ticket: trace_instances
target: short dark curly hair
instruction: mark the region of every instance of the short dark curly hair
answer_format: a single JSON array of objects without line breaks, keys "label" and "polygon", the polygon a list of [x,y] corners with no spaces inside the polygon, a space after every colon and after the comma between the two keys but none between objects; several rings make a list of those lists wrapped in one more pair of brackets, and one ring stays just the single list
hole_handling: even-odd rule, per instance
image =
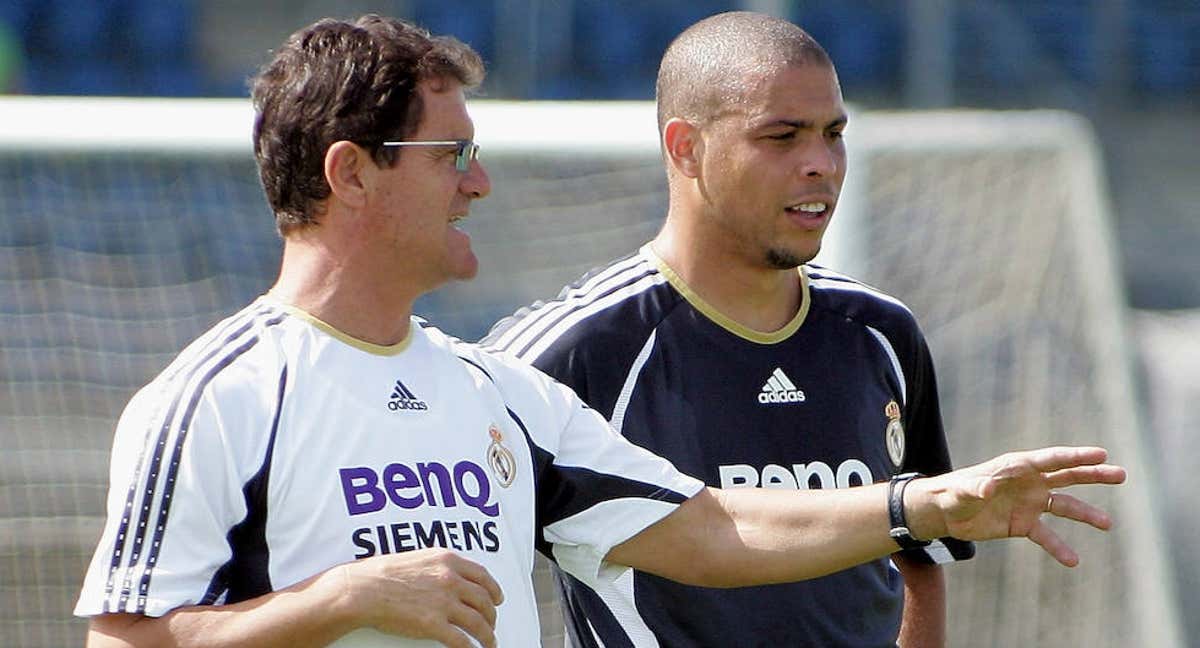
[{"label": "short dark curly hair", "polygon": [[323,19],[292,34],[253,80],[251,94],[255,108],[254,149],[262,184],[281,234],[318,222],[317,204],[329,196],[331,190],[324,176],[324,156],[330,145],[341,140],[354,142],[369,150],[379,164],[392,165],[397,151],[380,145],[383,141],[408,137],[420,124],[423,107],[417,88],[421,81],[447,79],[473,89],[482,82],[485,72],[479,56],[469,46],[450,36],[433,36],[427,30],[406,21],[369,14],[353,22]]}]

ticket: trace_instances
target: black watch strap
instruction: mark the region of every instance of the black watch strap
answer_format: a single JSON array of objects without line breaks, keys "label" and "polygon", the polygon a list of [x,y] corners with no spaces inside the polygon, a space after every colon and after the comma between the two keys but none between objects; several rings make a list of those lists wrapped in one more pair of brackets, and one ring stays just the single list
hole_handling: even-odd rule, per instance
[{"label": "black watch strap", "polygon": [[890,527],[889,534],[902,549],[914,549],[928,546],[931,541],[920,541],[913,537],[909,530],[904,509],[904,492],[909,482],[916,478],[924,476],[920,473],[912,472],[897,475],[892,477],[889,483],[888,494],[888,504]]}]

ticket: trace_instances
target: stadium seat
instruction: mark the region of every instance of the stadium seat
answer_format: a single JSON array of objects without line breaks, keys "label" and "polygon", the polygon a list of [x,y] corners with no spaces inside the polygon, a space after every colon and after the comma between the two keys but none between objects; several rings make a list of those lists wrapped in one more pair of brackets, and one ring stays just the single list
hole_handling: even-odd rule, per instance
[{"label": "stadium seat", "polygon": [[442,0],[418,0],[409,3],[411,19],[436,33],[449,33],[470,45],[487,61],[493,60],[495,53],[495,2],[488,1],[462,2],[446,2]]},{"label": "stadium seat", "polygon": [[26,34],[31,30],[39,7],[42,3],[31,0],[7,0],[0,4],[0,21],[7,25],[12,32],[18,34]]},{"label": "stadium seat", "polygon": [[1020,16],[1028,26],[1041,59],[1050,61],[1068,77],[1076,81],[1089,83],[1097,80],[1097,66],[1103,63],[1096,58],[1094,28],[1097,10],[1093,2],[1081,0],[1057,0],[1053,2],[1022,4],[1019,9],[1014,9],[1014,14]]},{"label": "stadium seat", "polygon": [[89,53],[93,55],[102,51],[107,43],[107,39],[114,31],[110,19],[112,15],[109,9],[108,3],[85,0],[55,0],[48,5],[50,9],[43,26],[50,47],[64,57],[69,55],[74,60],[86,59]]},{"label": "stadium seat", "polygon": [[1133,50],[1134,66],[1139,87],[1146,90],[1174,95],[1200,92],[1200,42],[1197,37],[1200,32],[1200,7],[1194,7],[1190,10],[1149,7],[1143,7],[1134,14],[1133,39]]},{"label": "stadium seat", "polygon": [[899,82],[904,28],[901,11],[886,3],[871,2],[856,6],[854,11],[846,11],[844,3],[825,1],[798,3],[790,18],[809,32],[823,45],[837,66],[842,83],[858,92],[864,88],[895,87]]}]

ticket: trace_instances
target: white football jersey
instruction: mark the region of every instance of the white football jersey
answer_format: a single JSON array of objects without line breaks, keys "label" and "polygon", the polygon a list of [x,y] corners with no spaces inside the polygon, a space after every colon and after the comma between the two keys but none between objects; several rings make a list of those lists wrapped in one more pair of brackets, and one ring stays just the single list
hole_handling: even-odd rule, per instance
[{"label": "white football jersey", "polygon": [[[449,337],[415,317],[407,340],[387,348],[356,340],[305,313],[266,296],[221,323],[190,345],[168,368],[131,400],[119,423],[114,442],[105,528],[74,612],[82,616],[121,611],[158,617],[179,606],[228,604],[284,588],[340,563],[429,547],[448,547],[485,566],[506,593],[495,628],[500,646],[538,646],[539,627],[531,576],[535,545],[578,568],[617,577],[623,570],[602,563],[608,550],[658,520],[704,486],[664,460],[625,441],[567,388],[521,363]],[[415,646],[428,644],[361,630],[344,637],[337,646]]]}]

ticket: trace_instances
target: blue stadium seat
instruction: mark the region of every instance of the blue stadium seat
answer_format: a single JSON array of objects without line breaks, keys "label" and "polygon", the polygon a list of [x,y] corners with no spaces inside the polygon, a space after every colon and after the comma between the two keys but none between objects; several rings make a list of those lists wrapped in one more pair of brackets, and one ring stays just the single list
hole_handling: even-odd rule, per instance
[{"label": "blue stadium seat", "polygon": [[127,27],[131,48],[138,56],[180,59],[187,57],[195,45],[194,36],[196,15],[194,4],[189,0],[129,0],[127,11]]},{"label": "blue stadium seat", "polygon": [[960,90],[1002,87],[1008,91],[1020,89],[1026,85],[1030,60],[1028,50],[1012,47],[1002,51],[997,39],[993,16],[969,7],[963,7],[955,13],[953,21],[953,52],[954,76]]},{"label": "blue stadium seat", "polygon": [[491,0],[477,0],[453,2],[442,0],[419,0],[409,3],[412,20],[436,34],[450,34],[470,45],[487,61],[493,60],[495,52],[495,2]]},{"label": "blue stadium seat", "polygon": [[69,60],[61,58],[48,59],[41,57],[31,58],[27,63],[27,73],[25,82],[30,92],[36,94],[85,95],[106,95],[123,94],[128,85],[128,78],[125,71],[113,65],[110,61],[95,57],[81,57]]},{"label": "blue stadium seat", "polygon": [[1134,15],[1133,40],[1133,52],[1135,75],[1142,89],[1174,95],[1200,91],[1200,6],[1189,10],[1164,8],[1143,7]]},{"label": "blue stadium seat", "polygon": [[863,4],[848,12],[841,2],[809,2],[800,5],[791,18],[822,43],[836,65],[843,84],[853,87],[875,87],[897,84],[901,74],[900,63],[902,59],[904,31],[903,17],[895,7],[878,3]]},{"label": "blue stadium seat", "polygon": [[1083,82],[1093,82],[1097,79],[1099,62],[1096,58],[1094,28],[1097,11],[1093,2],[1086,0],[1055,0],[1054,2],[1036,3],[1021,3],[1020,7],[1013,10],[1014,14],[1020,16],[1028,26],[1039,54],[1048,58],[1070,78]]},{"label": "blue stadium seat", "polygon": [[85,59],[102,51],[107,44],[107,37],[113,33],[114,25],[110,24],[111,14],[107,3],[93,0],[55,0],[48,4],[49,13],[43,26],[50,47],[63,56],[76,60]]},{"label": "blue stadium seat", "polygon": [[576,3],[572,30],[574,34],[573,72],[587,98],[617,99],[646,98],[653,95],[654,67],[662,50],[651,45],[655,42],[652,15],[646,4],[624,0],[609,2],[597,0],[581,0]]},{"label": "blue stadium seat", "polygon": [[37,15],[38,10],[42,3],[34,0],[6,0],[0,4],[0,22],[5,23],[12,32],[19,34],[26,34],[31,30]]}]

